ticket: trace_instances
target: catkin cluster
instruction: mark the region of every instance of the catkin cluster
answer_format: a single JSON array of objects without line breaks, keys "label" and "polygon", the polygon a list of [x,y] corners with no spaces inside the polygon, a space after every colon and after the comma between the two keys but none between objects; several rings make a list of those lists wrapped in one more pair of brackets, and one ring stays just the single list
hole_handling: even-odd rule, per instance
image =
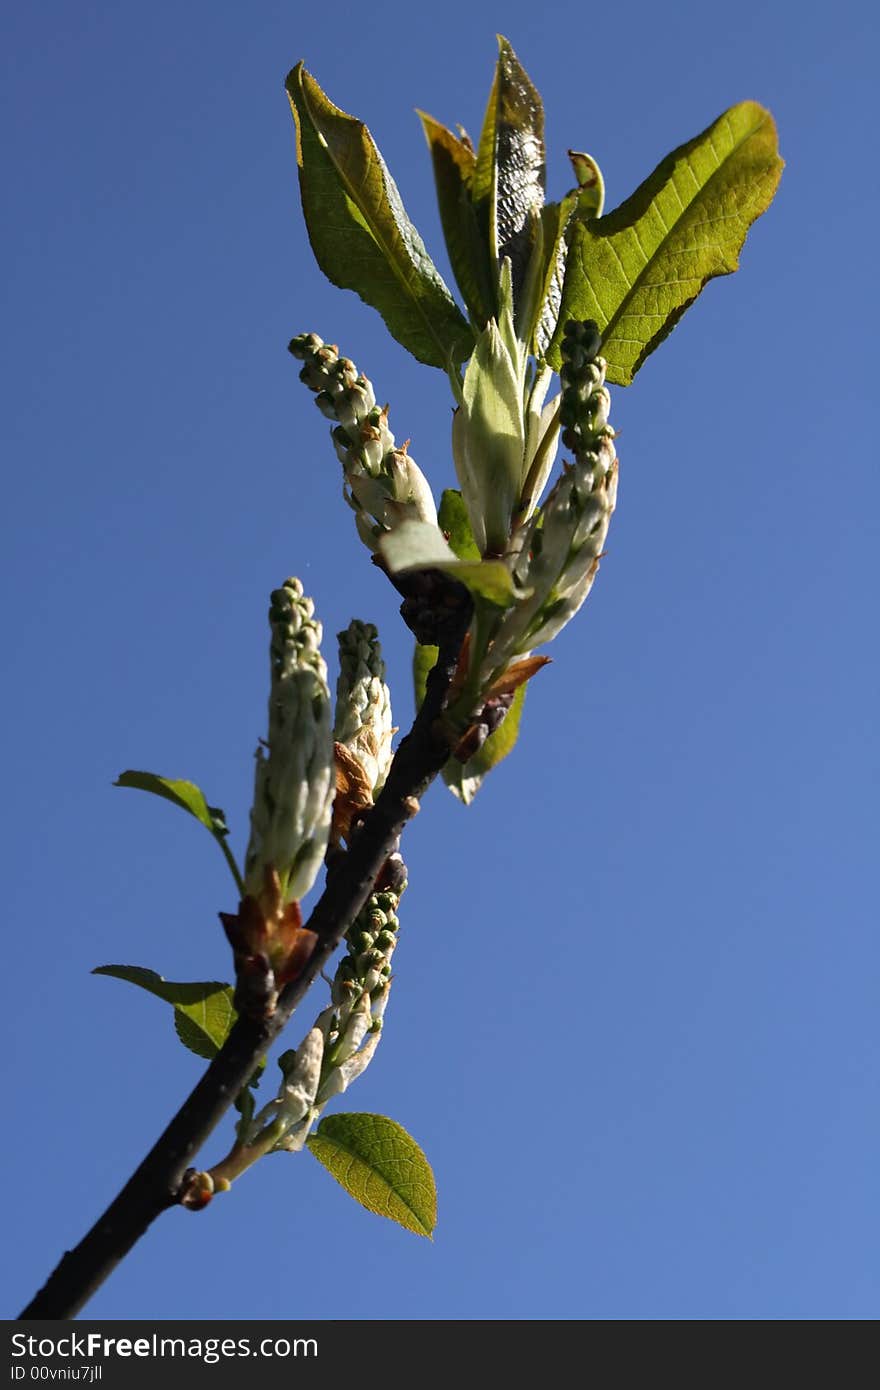
[{"label": "catkin cluster", "polygon": [[303,334],[291,340],[288,351],[303,364],[299,379],[316,394],[316,404],[326,418],[336,422],[330,436],[343,468],[345,498],[354,511],[358,532],[365,544],[375,552],[380,536],[409,518],[436,523],[436,508],[428,480],[408,453],[406,445],[399,449],[388,426],[388,407],[378,407],[371,382],[359,373],[352,360],[338,355],[337,349],[314,334]]}]

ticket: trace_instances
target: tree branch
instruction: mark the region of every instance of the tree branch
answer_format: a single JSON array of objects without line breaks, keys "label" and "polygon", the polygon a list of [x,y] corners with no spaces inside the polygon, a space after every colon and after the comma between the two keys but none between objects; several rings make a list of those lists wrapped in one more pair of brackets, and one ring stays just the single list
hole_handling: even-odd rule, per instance
[{"label": "tree branch", "polygon": [[239,1094],[364,905],[389,855],[394,851],[403,828],[419,809],[418,801],[451,754],[449,740],[439,721],[470,617],[470,601],[451,585],[443,632],[438,632],[439,658],[429,676],[424,701],[410,731],[397,750],[383,790],[365,817],[348,851],[328,866],[325,888],[306,925],[318,935],[318,944],[302,974],[283,989],[273,1017],[260,1021],[240,1016],[204,1075],[125,1186],[79,1244],[65,1254],[45,1284],[20,1314],[20,1319],[64,1319],[74,1317],[161,1212],[178,1203],[185,1172],[208,1137]]}]

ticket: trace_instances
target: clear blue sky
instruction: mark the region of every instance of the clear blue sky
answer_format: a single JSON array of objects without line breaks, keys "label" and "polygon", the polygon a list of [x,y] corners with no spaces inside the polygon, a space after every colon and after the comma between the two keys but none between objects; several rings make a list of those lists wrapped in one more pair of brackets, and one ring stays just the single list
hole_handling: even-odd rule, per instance
[{"label": "clear blue sky", "polygon": [[521,745],[466,812],[438,787],[405,840],[411,878],[384,1043],[345,1108],[388,1112],[418,1137],[437,1170],[441,1217],[433,1246],[357,1208],[308,1155],[267,1160],[203,1215],[166,1214],[89,1307],[94,1318],[861,1319],[878,1314],[877,640],[876,284],[876,9],[771,3],[717,18],[702,4],[571,5],[218,3],[82,6],[50,2],[5,10],[4,342],[4,916],[4,1312],[11,1316],[112,1195],[199,1074],[161,1003],[89,970],[107,960],[145,964],[174,979],[225,977],[230,957],[215,914],[234,905],[222,861],[200,828],[164,804],[109,785],[126,766],[194,778],[225,808],[242,849],[255,741],[265,730],[267,592],[291,572],[301,576],[331,637],[355,615],[377,622],[385,640],[401,726],[410,720],[409,643],[394,596],[358,545],[323,422],[284,348],[291,333],[312,328],[354,357],[392,407],[392,426],[439,488],[451,484],[448,383],[391,342],[374,312],[324,281],[311,259],[299,208],[284,73],[302,56],[336,102],[369,122],[430,249],[444,267],[428,157],[413,107],[478,128],[501,28],[546,99],[551,196],[568,187],[567,146],[598,157],[615,206],[667,151],[746,96],[774,110],[787,166],[775,206],[752,230],[738,275],[714,283],[612,408],[621,459],[621,493],[599,582],[530,691]]}]

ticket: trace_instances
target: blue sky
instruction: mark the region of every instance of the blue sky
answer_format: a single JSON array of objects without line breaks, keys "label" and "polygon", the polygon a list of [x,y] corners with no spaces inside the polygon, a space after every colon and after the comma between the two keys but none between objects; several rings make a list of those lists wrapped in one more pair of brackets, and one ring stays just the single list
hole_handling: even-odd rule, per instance
[{"label": "blue sky", "polygon": [[567,189],[569,145],[598,157],[614,207],[667,151],[746,96],[773,109],[787,166],[775,206],[752,230],[738,275],[713,283],[629,389],[613,392],[622,485],[602,572],[588,603],[530,689],[521,743],[467,812],[436,787],[404,843],[411,877],[383,1046],[345,1107],[392,1114],[424,1145],[438,1175],[440,1220],[433,1246],[357,1208],[307,1154],[266,1160],[202,1215],[166,1214],[89,1306],[94,1318],[863,1319],[878,1312],[877,779],[876,565],[879,505],[870,375],[876,361],[875,11],[846,1],[827,11],[773,2],[721,22],[696,3],[591,11],[566,5],[228,4],[73,6],[55,3],[6,9],[1,102],[11,139],[6,164],[4,387],[4,812],[6,952],[0,1049],[6,1118],[3,1306],[10,1317],[113,1195],[200,1073],[159,1001],[88,971],[107,960],[144,964],[176,979],[228,977],[229,955],[215,913],[234,908],[222,861],[199,828],[165,805],[109,785],[126,766],[194,778],[226,810],[242,850],[255,742],[265,729],[268,590],[298,573],[331,636],[355,614],[380,625],[401,726],[410,721],[409,644],[393,594],[358,545],[325,427],[284,348],[292,333],[312,328],[354,358],[392,405],[391,425],[439,489],[452,484],[448,383],[393,344],[374,312],[324,281],[311,258],[299,209],[284,73],[302,56],[335,101],[368,122],[437,261],[445,268],[427,153],[413,108],[478,129],[501,28],[546,100],[550,196]]}]

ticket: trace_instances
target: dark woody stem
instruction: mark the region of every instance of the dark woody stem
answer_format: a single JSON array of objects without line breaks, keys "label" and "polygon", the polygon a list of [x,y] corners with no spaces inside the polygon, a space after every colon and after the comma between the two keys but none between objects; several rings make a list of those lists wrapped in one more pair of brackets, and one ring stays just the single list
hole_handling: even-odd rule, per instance
[{"label": "dark woody stem", "polygon": [[447,605],[437,662],[428,678],[425,699],[410,731],[399,746],[385,784],[375,804],[365,815],[348,851],[329,864],[325,888],[306,925],[318,935],[318,943],[303,973],[282,990],[275,1013],[266,1021],[239,1016],[226,1041],[186,1101],[109,1207],[75,1248],[66,1252],[45,1284],[20,1314],[20,1319],[66,1319],[74,1317],[153,1222],[165,1210],[179,1204],[185,1174],[199,1150],[237,1097],[323,967],[327,964],[372,891],[389,855],[395,850],[403,827],[419,810],[419,799],[448,759],[451,750],[440,719],[470,616],[470,606],[453,591]]}]

